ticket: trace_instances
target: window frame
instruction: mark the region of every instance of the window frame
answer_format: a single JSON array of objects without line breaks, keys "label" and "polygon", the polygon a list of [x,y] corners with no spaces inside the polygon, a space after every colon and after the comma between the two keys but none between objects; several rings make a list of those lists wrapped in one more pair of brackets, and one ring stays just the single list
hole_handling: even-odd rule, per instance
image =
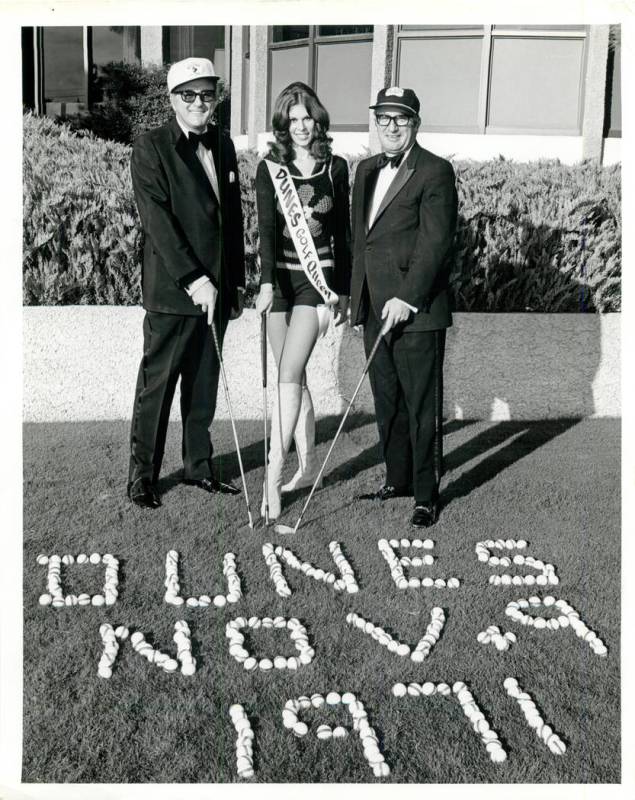
[{"label": "window frame", "polygon": [[[268,26],[266,113],[266,131],[271,132],[271,119],[273,107],[273,99],[271,95],[272,53],[277,50],[287,50],[300,47],[308,47],[307,84],[315,89],[317,78],[317,47],[321,44],[330,44],[356,42],[373,42],[374,36],[374,30],[366,33],[334,35],[319,35],[319,25],[309,25],[309,33],[308,37],[279,42],[273,42],[273,26]],[[330,131],[369,132],[369,124],[366,122],[353,124],[331,124]]]},{"label": "window frame", "polygon": [[[46,51],[44,38],[46,29],[60,26],[34,26],[34,49],[35,69],[37,84],[35,91],[35,107],[40,110],[39,113],[46,113],[47,102],[62,103],[62,108],[70,101],[54,100],[46,101],[46,76],[45,71]],[[92,70],[95,65],[93,54],[93,34],[95,26],[64,26],[75,27],[82,31],[83,82],[86,99],[85,106],[89,110],[99,106],[100,102],[94,100],[91,80]],[[122,39],[122,61],[132,63],[139,63],[140,31],[140,26],[123,26]],[[63,111],[62,117],[66,116]]]},{"label": "window frame", "polygon": [[[622,68],[621,40],[612,46],[609,50],[607,65],[607,75],[605,103],[608,101],[612,105],[615,88],[615,76],[618,70],[620,79],[620,99],[623,100],[621,88],[623,81]],[[611,126],[611,121],[610,105],[605,109],[604,138],[613,139],[622,139],[623,117],[623,107],[621,108],[619,128]]]},{"label": "window frame", "polygon": [[[432,124],[427,124],[423,117],[420,131],[432,133],[453,133],[491,135],[534,135],[581,136],[582,132],[589,33],[589,26],[585,26],[581,29],[551,30],[547,25],[543,29],[527,30],[484,25],[477,30],[476,26],[449,26],[439,29],[423,27],[417,30],[404,30],[402,26],[395,26],[393,37],[393,51],[395,55],[392,65],[391,79],[394,84],[398,83],[398,73],[401,55],[401,44],[403,40],[428,40],[470,38],[482,38],[482,46],[477,121],[476,125],[455,126]],[[493,44],[496,39],[539,39],[551,41],[561,39],[577,39],[582,41],[582,53],[578,86],[578,113],[575,128],[558,129],[539,127],[496,127],[489,124],[490,97],[493,61]]]}]

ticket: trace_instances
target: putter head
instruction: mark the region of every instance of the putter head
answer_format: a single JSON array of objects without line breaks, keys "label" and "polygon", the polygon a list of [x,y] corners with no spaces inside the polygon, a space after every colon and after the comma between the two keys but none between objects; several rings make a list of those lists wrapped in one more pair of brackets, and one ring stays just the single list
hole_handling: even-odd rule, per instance
[{"label": "putter head", "polygon": [[296,528],[287,525],[281,524],[276,524],[274,527],[275,532],[282,535],[288,535],[296,533]]}]

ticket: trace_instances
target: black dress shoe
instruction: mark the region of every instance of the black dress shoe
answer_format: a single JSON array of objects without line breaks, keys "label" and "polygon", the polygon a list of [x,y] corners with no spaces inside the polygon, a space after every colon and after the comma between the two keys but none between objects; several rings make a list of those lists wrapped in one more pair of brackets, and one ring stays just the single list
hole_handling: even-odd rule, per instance
[{"label": "black dress shoe", "polygon": [[140,478],[128,484],[127,493],[130,500],[136,505],[142,508],[156,509],[162,505],[157,489],[150,479],[146,478]]},{"label": "black dress shoe", "polygon": [[383,485],[377,492],[362,494],[358,496],[358,499],[369,500],[374,500],[385,501],[400,497],[412,496],[412,489],[408,487],[400,488],[389,485]]},{"label": "black dress shoe", "polygon": [[229,483],[225,483],[212,476],[212,477],[200,479],[184,479],[184,483],[188,485],[196,486],[211,494],[219,493],[235,495],[240,493],[240,489]]},{"label": "black dress shoe", "polygon": [[415,528],[425,528],[430,527],[435,524],[438,518],[438,505],[435,501],[423,504],[416,504],[414,510],[411,522]]}]

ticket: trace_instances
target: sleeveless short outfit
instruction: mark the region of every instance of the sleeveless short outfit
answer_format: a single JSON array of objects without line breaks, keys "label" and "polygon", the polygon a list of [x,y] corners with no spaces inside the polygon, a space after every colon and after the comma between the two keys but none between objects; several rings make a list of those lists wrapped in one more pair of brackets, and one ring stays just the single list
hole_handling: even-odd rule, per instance
[{"label": "sleeveless short outfit", "polygon": [[[351,265],[350,256],[350,231],[348,191],[348,169],[345,160],[334,156],[329,162],[315,165],[312,176],[303,176],[292,163],[288,167],[303,208],[308,227],[313,239],[323,273],[329,288],[339,294],[349,294]],[[261,283],[272,283],[274,288],[272,312],[286,312],[296,305],[317,306],[325,301],[306,277],[292,241],[266,165],[262,161],[258,166],[256,180],[261,262]]]}]

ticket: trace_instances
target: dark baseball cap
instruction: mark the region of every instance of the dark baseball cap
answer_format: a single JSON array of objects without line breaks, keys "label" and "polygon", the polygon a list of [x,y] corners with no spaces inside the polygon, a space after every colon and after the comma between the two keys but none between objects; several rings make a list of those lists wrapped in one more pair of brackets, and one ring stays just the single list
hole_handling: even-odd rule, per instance
[{"label": "dark baseball cap", "polygon": [[378,93],[375,105],[372,105],[368,108],[375,109],[387,106],[391,106],[401,108],[413,115],[418,115],[420,108],[420,103],[418,97],[412,89],[404,88],[394,86],[389,88],[381,89]]}]

